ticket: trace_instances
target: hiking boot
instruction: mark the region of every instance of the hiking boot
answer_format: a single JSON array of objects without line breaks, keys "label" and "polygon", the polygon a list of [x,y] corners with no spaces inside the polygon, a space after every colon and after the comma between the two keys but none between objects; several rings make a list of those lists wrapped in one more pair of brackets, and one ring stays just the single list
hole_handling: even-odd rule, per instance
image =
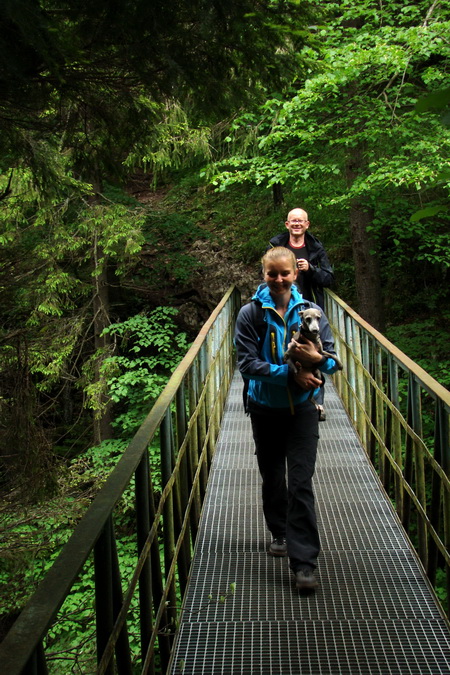
[{"label": "hiking boot", "polygon": [[300,591],[307,592],[311,592],[315,590],[318,586],[318,582],[314,574],[312,569],[305,567],[306,568],[301,568],[294,573],[295,575],[296,588]]},{"label": "hiking boot", "polygon": [[283,557],[287,555],[287,546],[285,537],[275,537],[271,543],[268,550],[269,555],[280,557]]},{"label": "hiking boot", "polygon": [[325,421],[326,419],[326,414],[322,405],[317,405],[318,415],[319,421]]}]

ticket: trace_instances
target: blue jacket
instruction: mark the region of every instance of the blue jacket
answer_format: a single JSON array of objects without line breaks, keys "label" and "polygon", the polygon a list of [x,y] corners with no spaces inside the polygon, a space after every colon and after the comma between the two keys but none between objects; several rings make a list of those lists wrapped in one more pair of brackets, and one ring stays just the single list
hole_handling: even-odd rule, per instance
[{"label": "blue jacket", "polygon": [[[286,409],[304,402],[311,396],[311,392],[301,389],[295,382],[287,364],[282,359],[292,336],[299,328],[299,311],[309,307],[320,309],[316,304],[303,299],[295,284],[291,288],[291,296],[286,314],[282,318],[276,310],[274,302],[266,284],[260,284],[251,302],[242,307],[237,318],[235,333],[235,342],[239,370],[244,378],[249,380],[248,397],[259,405],[275,408]],[[324,351],[335,353],[332,335],[328,321],[322,312],[320,324],[320,334]],[[267,326],[261,338],[261,332],[255,322],[255,313],[250,304],[254,302],[259,303],[264,313],[264,320]],[[330,374],[337,370],[336,363],[332,358],[324,358],[324,362],[317,365],[320,371]],[[318,393],[319,389],[315,389],[314,396]]]}]

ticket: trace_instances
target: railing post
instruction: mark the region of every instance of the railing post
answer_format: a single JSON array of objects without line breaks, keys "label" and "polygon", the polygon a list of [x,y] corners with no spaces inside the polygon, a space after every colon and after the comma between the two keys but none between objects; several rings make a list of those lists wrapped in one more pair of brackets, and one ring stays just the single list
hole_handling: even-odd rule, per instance
[{"label": "railing post", "polygon": [[[142,458],[135,472],[136,504],[137,535],[138,555],[140,555],[146,543],[151,528],[150,513],[150,502],[153,498],[147,452]],[[153,603],[152,574],[150,557],[147,555],[139,580],[140,626],[141,648],[142,661],[148,649],[153,629]],[[154,660],[152,658],[149,671],[154,674]]]},{"label": "railing post", "polygon": [[[438,400],[435,406],[434,454],[436,461],[441,464],[447,476],[450,476],[449,447],[449,424],[448,415],[445,414],[444,404]],[[450,542],[449,522],[450,518],[449,514],[450,508],[450,495],[443,490],[441,495],[441,482],[438,475],[434,472],[432,482],[430,516],[430,521],[435,530],[439,531],[441,516],[441,509],[443,509],[444,529],[444,537],[447,550]],[[436,543],[431,536],[428,539],[428,561],[427,572],[433,584],[435,581],[439,555]],[[449,580],[450,570],[447,569],[447,586],[450,591],[450,584]]]},{"label": "railing post", "polygon": [[345,316],[345,338],[349,348],[347,366],[348,394],[348,411],[355,426],[356,426],[356,404],[355,400],[356,392],[356,377],[355,372],[354,349],[353,333],[351,320],[349,316]]},{"label": "railing post", "polygon": [[355,360],[355,377],[356,407],[356,422],[358,433],[364,446],[367,447],[366,424],[366,403],[364,375],[362,361],[362,346],[361,333],[356,322],[352,322],[352,336]]},{"label": "railing post", "polygon": [[[164,564],[166,584],[174,556],[175,548],[174,496],[172,491],[166,496],[163,512],[163,534]],[[160,430],[161,467],[162,485],[164,489],[171,476],[173,468],[173,430],[170,406],[166,411]],[[168,593],[169,605],[167,611],[169,618],[168,632],[174,628],[177,615],[177,604],[175,587],[172,580]]]},{"label": "railing post", "polygon": [[[97,660],[100,662],[111,632],[113,627],[114,619],[113,614],[112,583],[112,522],[111,515],[108,519],[98,540],[94,550],[95,584],[96,618],[97,652]],[[105,675],[113,675],[114,670],[112,657],[104,671]]]},{"label": "railing post", "polygon": [[[398,365],[390,353],[388,356],[388,396],[394,407],[395,413],[388,407],[389,431],[389,439],[386,439],[391,454],[399,468],[403,470],[403,463],[400,427],[396,412],[399,408],[399,394]],[[400,477],[394,470],[394,486],[395,504],[397,512],[401,519],[403,510],[403,485]],[[388,484],[390,484],[392,471],[389,466],[389,473]]]},{"label": "railing post", "polygon": [[[419,443],[407,432],[405,447],[405,465],[404,470],[405,480],[412,486],[415,478],[416,494],[422,506],[426,511],[426,481],[424,459]],[[418,437],[422,437],[421,400],[419,386],[413,374],[409,373],[408,382],[407,423]],[[418,517],[417,522],[418,548],[419,555],[426,568],[428,559],[426,525],[422,519]],[[406,491],[404,497],[402,520],[405,529],[409,533],[410,523],[411,499]]]},{"label": "railing post", "polygon": [[29,660],[22,673],[22,675],[48,675],[48,670],[44,651],[43,646],[41,641],[37,647],[32,656]]},{"label": "railing post", "polygon": [[[185,389],[183,381],[177,391],[176,400],[176,415],[177,447],[181,448],[184,443],[184,449],[183,456],[180,462],[180,467],[178,483],[181,514],[185,513],[188,506],[189,498],[188,473],[188,448],[186,440],[187,430]],[[191,559],[191,533],[188,521],[186,533],[183,538],[182,552],[183,560],[183,573],[180,573],[180,583],[183,595],[186,587]]]},{"label": "railing post", "polygon": [[195,476],[198,466],[199,459],[198,450],[198,414],[195,414],[196,408],[198,401],[198,378],[196,368],[191,368],[189,375],[189,398],[190,420],[188,431],[189,440],[188,447],[188,459],[189,481],[193,488],[193,507],[191,510],[191,526],[194,539],[196,538],[200,518],[201,506],[201,499],[199,485],[197,481],[195,484]]}]

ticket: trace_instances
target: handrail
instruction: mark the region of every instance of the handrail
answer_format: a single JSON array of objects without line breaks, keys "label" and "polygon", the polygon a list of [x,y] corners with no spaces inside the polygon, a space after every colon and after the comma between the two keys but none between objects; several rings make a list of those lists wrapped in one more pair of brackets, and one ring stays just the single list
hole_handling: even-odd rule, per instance
[{"label": "handrail", "polygon": [[367,453],[396,509],[398,515],[421,560],[431,584],[435,586],[439,569],[445,572],[447,607],[450,597],[450,437],[449,431],[450,392],[370,325],[335,294],[326,288],[325,299],[326,313],[333,331],[337,351],[345,368],[333,376],[340,396]]},{"label": "handrail", "polygon": [[[126,618],[137,588],[139,595],[139,616],[141,673],[154,673],[156,658],[159,672],[166,672],[177,614],[177,600],[185,589],[211,461],[235,362],[233,340],[235,318],[240,307],[240,293],[232,286],[203,327],[114,469],[95,498],[52,567],[0,645],[0,661],[2,672],[12,675],[48,673],[43,640],[91,553],[94,554],[97,673],[137,673],[131,658]],[[134,479],[137,561],[129,579],[121,570],[117,552],[114,513],[116,504]],[[163,491],[158,497],[153,492],[148,447],[159,431]],[[163,530],[163,552],[159,550],[158,535]]]}]

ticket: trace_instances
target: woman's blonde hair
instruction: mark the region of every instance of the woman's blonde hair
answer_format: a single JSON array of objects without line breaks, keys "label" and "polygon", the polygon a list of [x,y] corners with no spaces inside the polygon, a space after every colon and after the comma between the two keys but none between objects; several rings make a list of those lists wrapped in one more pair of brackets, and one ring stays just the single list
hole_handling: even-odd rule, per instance
[{"label": "woman's blonde hair", "polygon": [[294,254],[291,250],[284,247],[279,246],[269,249],[261,259],[261,263],[264,271],[266,263],[284,258],[288,259],[292,265],[294,272],[297,268],[297,263],[296,258]]}]

